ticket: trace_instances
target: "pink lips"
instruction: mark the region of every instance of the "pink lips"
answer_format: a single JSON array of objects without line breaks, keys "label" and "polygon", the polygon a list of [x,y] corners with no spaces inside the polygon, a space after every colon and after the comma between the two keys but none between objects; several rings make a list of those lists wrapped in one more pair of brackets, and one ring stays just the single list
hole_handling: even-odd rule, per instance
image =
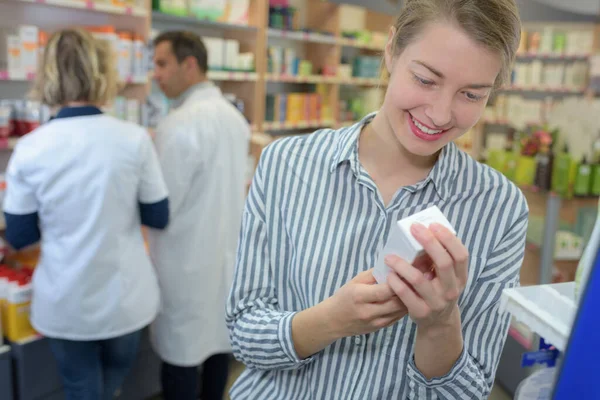
[{"label": "pink lips", "polygon": [[425,141],[430,141],[430,142],[439,140],[447,131],[447,129],[439,133],[435,134],[428,134],[420,130],[414,123],[411,114],[407,112],[407,117],[410,129],[414,135],[421,139]]}]

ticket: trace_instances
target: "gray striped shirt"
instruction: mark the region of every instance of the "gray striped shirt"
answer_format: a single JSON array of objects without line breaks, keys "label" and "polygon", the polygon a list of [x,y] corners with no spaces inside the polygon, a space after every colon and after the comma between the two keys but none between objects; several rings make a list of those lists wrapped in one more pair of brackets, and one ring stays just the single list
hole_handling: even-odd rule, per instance
[{"label": "gray striped shirt", "polygon": [[[518,285],[525,244],[528,213],[526,202],[520,190],[497,172],[473,160],[452,143],[447,145],[427,178],[415,185],[401,188],[386,208],[374,182],[360,164],[358,157],[358,138],[363,124],[369,121],[370,115],[354,126],[338,130],[323,130],[310,135],[279,140],[265,149],[256,172],[244,212],[235,277],[227,308],[227,321],[235,356],[248,367],[231,390],[232,399],[269,400],[324,399],[484,399],[489,395],[509,324],[509,316],[498,312],[501,289]],[[306,360],[300,360],[295,352],[291,332],[291,321],[295,314],[324,300],[359,273],[375,265],[377,254],[385,244],[391,223],[436,204],[452,224],[470,253],[469,280],[459,301],[465,347],[456,364],[446,376],[428,380],[416,368],[413,357],[417,326],[407,316],[392,326],[370,334],[344,338]]]}]

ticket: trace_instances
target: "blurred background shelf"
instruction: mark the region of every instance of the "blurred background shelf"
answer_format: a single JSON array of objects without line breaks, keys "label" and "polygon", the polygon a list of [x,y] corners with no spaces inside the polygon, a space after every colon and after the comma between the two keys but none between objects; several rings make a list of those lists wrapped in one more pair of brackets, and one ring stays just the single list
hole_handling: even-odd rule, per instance
[{"label": "blurred background shelf", "polygon": [[181,26],[188,26],[204,28],[216,30],[226,30],[249,31],[255,32],[259,29],[256,26],[236,24],[231,23],[214,21],[206,19],[200,19],[190,16],[180,16],[167,14],[157,11],[152,11],[152,23],[173,24],[177,24]]}]

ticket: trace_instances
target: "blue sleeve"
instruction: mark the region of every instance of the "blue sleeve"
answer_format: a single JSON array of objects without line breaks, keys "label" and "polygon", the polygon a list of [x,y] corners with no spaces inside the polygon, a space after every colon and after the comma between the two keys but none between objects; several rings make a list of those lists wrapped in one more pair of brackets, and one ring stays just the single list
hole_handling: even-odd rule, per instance
[{"label": "blue sleeve", "polygon": [[37,212],[29,214],[20,215],[7,213],[5,211],[6,227],[6,239],[8,242],[14,249],[18,250],[37,243],[41,238],[41,234],[39,229]]},{"label": "blue sleeve", "polygon": [[142,224],[151,228],[160,229],[164,229],[167,227],[169,220],[169,201],[167,197],[165,199],[155,203],[139,203],[141,220]]}]

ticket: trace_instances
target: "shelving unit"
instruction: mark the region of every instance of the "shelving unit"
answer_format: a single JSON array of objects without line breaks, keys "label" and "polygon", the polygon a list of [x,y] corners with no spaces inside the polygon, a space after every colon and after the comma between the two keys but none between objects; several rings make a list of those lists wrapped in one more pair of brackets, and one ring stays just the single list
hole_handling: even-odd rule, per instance
[{"label": "shelving unit", "polygon": [[11,0],[14,1],[20,1],[30,3],[45,4],[45,5],[68,8],[79,9],[84,9],[97,12],[140,17],[146,17],[148,14],[148,9],[143,7],[122,6],[105,3],[98,3],[88,0],[84,1],[74,0]]},{"label": "shelving unit", "polygon": [[259,29],[254,25],[246,25],[236,24],[200,19],[189,16],[177,16],[164,13],[157,11],[152,11],[152,24],[176,24],[180,26],[180,28],[191,27],[195,29],[200,28],[213,30],[228,31],[255,32]]},{"label": "shelving unit", "polygon": [[331,120],[324,120],[322,121],[310,121],[288,122],[269,122],[267,121],[263,123],[263,130],[267,132],[277,130],[290,130],[297,129],[301,130],[303,129],[332,127],[336,125],[335,121]]}]

